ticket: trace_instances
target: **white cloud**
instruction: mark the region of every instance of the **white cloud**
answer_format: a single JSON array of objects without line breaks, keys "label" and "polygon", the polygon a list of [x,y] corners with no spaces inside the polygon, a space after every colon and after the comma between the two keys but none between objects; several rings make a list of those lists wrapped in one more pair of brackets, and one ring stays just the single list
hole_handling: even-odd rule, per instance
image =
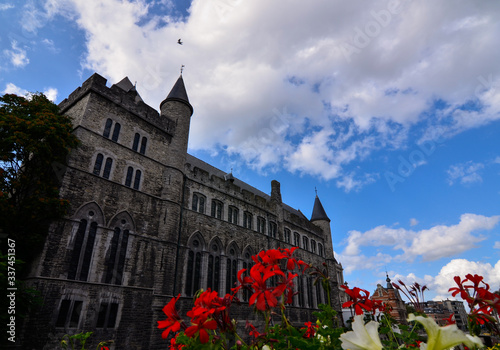
[{"label": "white cloud", "polygon": [[469,161],[470,162],[458,164],[450,166],[447,171],[448,177],[447,182],[451,185],[458,181],[462,184],[470,184],[478,182],[482,182],[482,178],[480,173],[484,168],[484,164],[480,163],[476,163]]},{"label": "white cloud", "polygon": [[17,67],[21,68],[25,66],[29,63],[29,59],[27,56],[26,50],[22,48],[19,47],[17,41],[13,40],[11,43],[11,50],[5,49],[4,51],[4,55],[6,55],[10,60],[11,64]]},{"label": "white cloud", "polygon": [[496,241],[494,244],[493,248],[496,249],[500,249],[500,241]]},{"label": "white cloud", "polygon": [[4,4],[0,4],[0,11],[4,11],[15,7],[15,6],[9,3],[2,3]]},{"label": "white cloud", "polygon": [[438,275],[434,279],[430,286],[437,294],[435,298],[436,300],[440,300],[448,298],[453,299],[448,291],[449,287],[457,286],[453,279],[454,276],[459,276],[463,279],[466,274],[477,274],[484,277],[484,281],[490,285],[494,291],[496,290],[500,284],[500,260],[493,266],[489,263],[485,263],[478,261],[471,261],[464,259],[452,259],[447,265],[443,266]]},{"label": "white cloud", "polygon": [[[26,90],[20,87],[19,87],[12,83],[8,83],[3,91],[4,94],[14,94],[20,96],[25,96],[29,95],[29,91]],[[43,91],[44,95],[50,100],[54,102],[55,102],[57,98],[58,90],[55,88],[48,88]]]},{"label": "white cloud", "polygon": [[[367,268],[363,261],[373,259],[375,256],[366,256],[366,252],[376,249],[379,255],[382,251],[386,254],[392,252],[389,261],[412,262],[419,257],[423,261],[433,261],[445,257],[453,256],[474,248],[475,244],[486,238],[475,233],[486,230],[492,230],[500,221],[500,216],[489,217],[473,214],[463,214],[458,224],[449,226],[443,225],[438,225],[418,231],[409,230],[402,228],[393,228],[383,225],[364,232],[352,230],[348,232],[348,236],[344,243],[346,248],[339,254],[344,261],[349,261],[349,271]],[[395,251],[402,251],[402,253],[394,256]]]},{"label": "white cloud", "polygon": [[43,93],[50,101],[55,102],[57,98],[58,90],[55,88],[49,88],[45,90],[44,91]]},{"label": "white cloud", "polygon": [[[154,4],[138,1],[106,0],[97,7],[87,0],[49,0],[43,10],[26,7],[25,29],[35,31],[58,12],[76,23],[87,35],[87,51],[82,66],[107,76],[112,84],[127,75],[138,84],[138,90],[147,103],[157,107],[173,85],[181,63],[186,66],[184,78],[195,112],[191,127],[190,149],[223,150],[237,154],[253,168],[285,169],[328,179],[337,179],[341,187],[354,189],[368,182],[362,170],[347,169],[357,160],[365,159],[380,148],[398,149],[406,145],[409,130],[434,111],[433,102],[439,99],[446,104],[427,124],[429,131],[441,128],[441,136],[446,138],[462,131],[500,119],[500,77],[497,63],[500,59],[500,51],[495,33],[500,30],[499,2],[487,2],[479,8],[470,2],[449,0],[439,1],[402,2],[395,12],[385,0],[374,0],[360,10],[358,3],[334,1],[304,5],[297,1],[247,1],[193,0],[186,19],[173,18],[171,13],[152,11]],[[286,108],[291,117],[279,133],[273,130],[274,111]],[[346,58],[346,44],[357,49]],[[471,100],[476,101],[477,108],[464,107]],[[172,10],[172,3],[166,0],[164,8]],[[183,38],[184,45],[177,45],[177,38]],[[430,135],[424,132],[422,140]],[[478,180],[472,176],[467,181]]]},{"label": "white cloud", "polygon": [[14,94],[20,96],[26,96],[28,93],[28,91],[19,87],[12,83],[8,83],[6,86],[6,87],[3,92],[5,94]]},{"label": "white cloud", "polygon": [[410,226],[416,226],[419,222],[417,219],[413,218],[411,218],[410,221]]}]

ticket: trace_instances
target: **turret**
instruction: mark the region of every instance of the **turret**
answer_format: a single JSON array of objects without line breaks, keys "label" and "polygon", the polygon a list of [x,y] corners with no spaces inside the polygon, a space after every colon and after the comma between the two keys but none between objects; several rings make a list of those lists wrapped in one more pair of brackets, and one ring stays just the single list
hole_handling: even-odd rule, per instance
[{"label": "turret", "polygon": [[181,74],[168,95],[165,100],[162,101],[160,105],[161,116],[169,118],[175,125],[173,138],[169,146],[168,156],[170,164],[175,159],[175,165],[180,169],[182,169],[185,161],[185,156],[187,151],[190,123],[190,119],[193,113],[193,108],[190,103],[188,98],[183,79],[182,74]]}]

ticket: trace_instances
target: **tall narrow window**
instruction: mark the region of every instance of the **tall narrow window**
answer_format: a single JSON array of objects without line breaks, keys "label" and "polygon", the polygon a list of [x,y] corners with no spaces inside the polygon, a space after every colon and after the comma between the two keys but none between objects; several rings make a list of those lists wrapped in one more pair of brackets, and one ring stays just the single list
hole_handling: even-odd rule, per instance
[{"label": "tall narrow window", "polygon": [[208,257],[207,278],[207,289],[209,288],[213,291],[219,292],[220,280],[220,250],[217,244],[213,244],[211,248],[211,252]]},{"label": "tall narrow window", "polygon": [[134,139],[133,142],[132,150],[135,151],[139,150],[138,149],[140,137],[140,134],[139,133],[135,133]]},{"label": "tall narrow window", "polygon": [[141,175],[142,174],[140,170],[136,170],[134,182],[133,188],[137,190],[138,190],[140,185]]},{"label": "tall narrow window", "polygon": [[115,124],[112,137],[111,140],[115,142],[119,141],[118,140],[119,135],[121,127],[121,125],[119,123],[115,123]]},{"label": "tall narrow window", "polygon": [[316,253],[317,247],[316,241],[315,240],[311,240],[311,249],[312,253]]},{"label": "tall narrow window", "polygon": [[303,249],[307,251],[308,249],[309,251],[309,241],[308,237],[304,236],[303,237]]},{"label": "tall narrow window", "polygon": [[112,158],[108,157],[106,160],[104,169],[102,177],[106,179],[109,179],[112,165],[113,161]]},{"label": "tall narrow window", "polygon": [[213,217],[215,217],[219,219],[222,219],[222,202],[221,202],[217,200],[212,200],[211,215]]},{"label": "tall narrow window", "polygon": [[269,225],[269,236],[273,238],[276,238],[277,230],[277,224],[273,222],[270,222]]},{"label": "tall narrow window", "polygon": [[203,214],[205,213],[205,198],[203,195],[196,193],[193,194],[192,205],[192,210],[195,211],[199,212]]},{"label": "tall narrow window", "polygon": [[103,302],[100,304],[98,316],[96,324],[96,328],[114,328],[115,326],[119,304],[115,303],[111,303]]},{"label": "tall narrow window", "polygon": [[81,219],[75,239],[68,272],[68,279],[74,280],[87,281],[90,267],[97,227],[97,222],[92,222],[89,226],[87,220]]},{"label": "tall narrow window", "polygon": [[128,167],[127,170],[126,178],[125,182],[125,186],[130,187],[131,185],[133,173],[133,169],[132,167]]},{"label": "tall narrow window", "polygon": [[[253,260],[252,260],[250,252],[246,251],[244,255],[243,267],[246,271],[244,272],[244,276],[249,276],[250,269],[252,268],[253,264]],[[245,302],[249,301],[250,296],[252,292],[248,289],[246,287],[243,291],[243,299]]]},{"label": "tall narrow window", "polygon": [[141,141],[140,153],[143,154],[145,154],[147,142],[147,138],[145,137],[143,137]]},{"label": "tall narrow window", "polygon": [[312,277],[307,277],[306,279],[307,289],[307,293],[308,307],[310,308],[314,308],[313,288],[313,281]]},{"label": "tall narrow window", "polygon": [[185,291],[186,295],[191,296],[195,293],[200,289],[201,263],[202,256],[201,255],[201,245],[199,239],[193,239],[192,246],[188,253],[187,261],[187,265],[186,284]]},{"label": "tall narrow window", "polygon": [[300,245],[300,237],[299,233],[295,232],[294,233],[294,246],[295,246],[299,247]]},{"label": "tall narrow window", "polygon": [[103,161],[103,154],[99,153],[96,158],[93,173],[94,175],[98,175],[99,176],[100,174]]},{"label": "tall narrow window", "polygon": [[103,134],[104,137],[109,138],[110,133],[112,124],[113,123],[112,119],[108,118],[106,122]]},{"label": "tall narrow window", "polygon": [[108,250],[106,265],[107,269],[104,282],[114,284],[121,285],[122,281],[122,277],[124,268],[128,242],[129,231],[127,229],[122,231],[119,227],[115,227],[110,246]]},{"label": "tall narrow window", "polygon": [[299,276],[298,279],[298,299],[299,307],[304,307],[305,301],[305,290],[304,281],[302,276]]},{"label": "tall narrow window", "polygon": [[239,211],[237,208],[230,206],[228,208],[228,222],[235,224],[238,224],[238,215]]},{"label": "tall narrow window", "polygon": [[58,315],[56,322],[55,327],[74,328],[78,328],[80,317],[82,311],[83,301],[76,300],[64,299],[61,303]]},{"label": "tall narrow window", "polygon": [[248,212],[244,212],[243,221],[243,227],[250,229],[252,229],[252,221],[253,217],[251,213]]},{"label": "tall narrow window", "polygon": [[318,305],[322,303],[323,303],[322,298],[322,285],[321,283],[317,283],[316,286],[316,297],[317,303]]},{"label": "tall narrow window", "polygon": [[231,293],[231,288],[234,288],[237,281],[237,261],[236,252],[234,248],[230,248],[229,251],[229,257],[227,258],[226,265],[226,293]]},{"label": "tall narrow window", "polygon": [[285,243],[289,243],[290,245],[291,241],[291,231],[287,228],[285,228],[284,231],[284,239]]},{"label": "tall narrow window", "polygon": [[261,233],[265,233],[265,229],[266,221],[263,217],[257,217],[257,232]]},{"label": "tall narrow window", "polygon": [[321,256],[323,256],[324,252],[323,254],[323,245],[320,243],[318,243],[318,254]]}]

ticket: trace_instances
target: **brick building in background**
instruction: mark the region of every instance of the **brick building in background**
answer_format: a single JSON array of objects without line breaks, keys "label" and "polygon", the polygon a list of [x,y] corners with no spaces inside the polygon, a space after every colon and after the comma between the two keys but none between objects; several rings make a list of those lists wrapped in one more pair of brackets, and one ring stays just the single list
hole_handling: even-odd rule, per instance
[{"label": "brick building in background", "polygon": [[376,300],[380,300],[390,307],[390,315],[399,323],[406,324],[408,316],[406,308],[405,303],[400,296],[399,291],[392,286],[390,278],[387,276],[386,283],[387,281],[387,286],[384,288],[381,284],[377,284],[377,287],[372,296],[372,299]]},{"label": "brick building in background", "polygon": [[[82,144],[70,154],[68,167],[63,175],[60,193],[71,205],[67,218],[52,225],[42,254],[29,279],[30,284],[41,292],[43,307],[28,318],[24,327],[23,348],[43,348],[44,344],[59,342],[63,334],[93,331],[95,340],[115,339],[114,349],[158,349],[166,346],[156,322],[164,318],[162,308],[173,296],[182,295],[178,303],[182,315],[192,307],[192,298],[197,290],[211,288],[223,295],[234,286],[237,271],[252,264],[251,256],[264,249],[299,246],[296,256],[319,267],[325,261],[329,269],[332,290],[331,303],[340,312],[338,286],[343,283],[342,268],[334,258],[329,219],[318,197],[315,198],[311,219],[282,202],[279,183],[272,180],[270,195],[255,188],[187,153],[189,129],[193,108],[189,102],[182,76],[177,81],[165,100],[160,105],[160,113],[145,103],[127,77],[111,87],[106,87],[106,79],[95,73],[59,105],[61,112],[72,118],[75,134]],[[320,303],[327,303],[325,294],[309,275],[303,275],[296,280],[298,294],[287,311],[291,320],[300,323],[313,319],[312,313]],[[246,318],[258,323],[250,307],[233,307],[233,316],[243,325]],[[242,292],[241,299],[249,299]]]}]

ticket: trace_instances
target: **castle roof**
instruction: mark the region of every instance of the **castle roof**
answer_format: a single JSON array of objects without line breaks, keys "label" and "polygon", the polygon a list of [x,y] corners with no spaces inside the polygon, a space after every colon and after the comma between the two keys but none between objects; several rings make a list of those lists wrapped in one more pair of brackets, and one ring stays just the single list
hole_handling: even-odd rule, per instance
[{"label": "castle roof", "polygon": [[140,101],[144,102],[143,101],[141,97],[137,91],[136,88],[129,79],[130,78],[126,77],[119,82],[113,85],[114,86],[118,87],[126,92],[128,92],[132,91],[135,95],[135,100],[136,102]]},{"label": "castle roof", "polygon": [[192,115],[193,111],[193,108],[189,101],[183,79],[182,74],[181,74],[174,85],[170,92],[165,100],[161,102],[160,106],[160,110],[163,104],[169,101],[177,101],[185,104],[190,108],[191,112]]},{"label": "castle roof", "polygon": [[310,221],[323,220],[325,220],[329,222],[331,221],[328,217],[320,201],[318,196],[316,195],[315,201],[312,214]]}]

